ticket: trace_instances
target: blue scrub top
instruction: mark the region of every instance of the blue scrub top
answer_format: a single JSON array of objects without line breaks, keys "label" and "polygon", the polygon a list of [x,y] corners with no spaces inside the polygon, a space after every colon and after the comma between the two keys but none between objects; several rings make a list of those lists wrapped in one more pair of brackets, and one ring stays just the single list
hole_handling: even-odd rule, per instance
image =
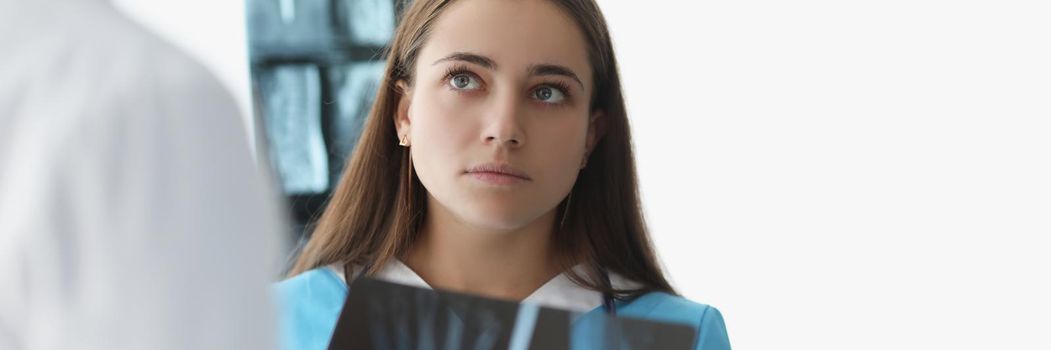
[{"label": "blue scrub top", "polygon": [[[328,268],[317,268],[303,273],[279,283],[275,287],[278,300],[281,323],[282,350],[326,350],[348,293],[347,287],[341,278]],[[715,307],[693,302],[681,297],[661,292],[650,292],[628,302],[617,302],[617,315],[640,319],[681,324],[694,327],[697,331],[695,350],[729,350],[730,346],[723,317]],[[599,308],[588,313],[604,312]]]}]

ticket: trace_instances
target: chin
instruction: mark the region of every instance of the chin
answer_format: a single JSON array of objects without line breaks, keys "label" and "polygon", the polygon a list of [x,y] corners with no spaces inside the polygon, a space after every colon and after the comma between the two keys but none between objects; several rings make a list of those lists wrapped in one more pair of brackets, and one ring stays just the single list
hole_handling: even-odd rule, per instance
[{"label": "chin", "polygon": [[507,231],[519,229],[526,226],[536,219],[522,210],[517,208],[502,207],[495,205],[490,205],[471,208],[467,208],[461,217],[465,222],[473,226],[489,230]]}]

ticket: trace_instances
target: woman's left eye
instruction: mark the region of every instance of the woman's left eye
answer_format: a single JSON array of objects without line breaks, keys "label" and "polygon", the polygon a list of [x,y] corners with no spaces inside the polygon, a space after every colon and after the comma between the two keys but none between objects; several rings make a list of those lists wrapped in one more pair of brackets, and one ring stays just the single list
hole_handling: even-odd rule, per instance
[{"label": "woman's left eye", "polygon": [[542,86],[534,90],[533,94],[535,98],[543,102],[548,103],[561,103],[565,98],[565,94],[559,89],[554,87],[548,86]]}]

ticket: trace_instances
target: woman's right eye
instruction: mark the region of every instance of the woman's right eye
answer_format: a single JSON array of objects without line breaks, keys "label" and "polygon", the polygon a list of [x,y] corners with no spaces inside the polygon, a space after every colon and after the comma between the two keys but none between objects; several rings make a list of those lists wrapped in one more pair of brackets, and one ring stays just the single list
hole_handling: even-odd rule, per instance
[{"label": "woman's right eye", "polygon": [[459,90],[475,90],[480,88],[480,84],[472,75],[460,73],[452,76],[449,81],[449,85],[453,88]]}]

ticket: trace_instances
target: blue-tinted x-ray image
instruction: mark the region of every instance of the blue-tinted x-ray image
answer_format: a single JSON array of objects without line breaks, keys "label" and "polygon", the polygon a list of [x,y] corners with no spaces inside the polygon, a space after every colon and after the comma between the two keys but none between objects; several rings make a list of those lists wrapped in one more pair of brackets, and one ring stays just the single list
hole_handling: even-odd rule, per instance
[{"label": "blue-tinted x-ray image", "polygon": [[362,63],[352,63],[333,68],[330,72],[330,78],[328,82],[335,95],[335,103],[331,104],[335,111],[335,116],[332,121],[331,129],[335,133],[342,136],[333,140],[333,150],[339,154],[349,154],[355,145],[362,131],[364,119],[371,107],[375,92],[379,84],[379,79],[383,72],[384,62],[366,62]]},{"label": "blue-tinted x-ray image", "polygon": [[320,193],[325,191],[329,184],[328,164],[326,146],[322,135],[321,116],[320,80],[318,67],[314,65],[294,65],[288,64],[257,72],[256,77],[263,103],[261,114],[263,119],[266,138],[269,142],[273,165],[282,182],[284,192],[294,194]]},{"label": "blue-tinted x-ray image", "polygon": [[246,0],[251,73],[256,115],[261,131],[260,147],[288,200],[295,226],[292,233],[294,239],[302,241],[301,234],[308,230],[311,220],[316,218],[343,169],[344,163],[359,139],[364,120],[371,106],[385,63],[385,49],[394,33],[398,13],[406,4],[398,0]]}]

